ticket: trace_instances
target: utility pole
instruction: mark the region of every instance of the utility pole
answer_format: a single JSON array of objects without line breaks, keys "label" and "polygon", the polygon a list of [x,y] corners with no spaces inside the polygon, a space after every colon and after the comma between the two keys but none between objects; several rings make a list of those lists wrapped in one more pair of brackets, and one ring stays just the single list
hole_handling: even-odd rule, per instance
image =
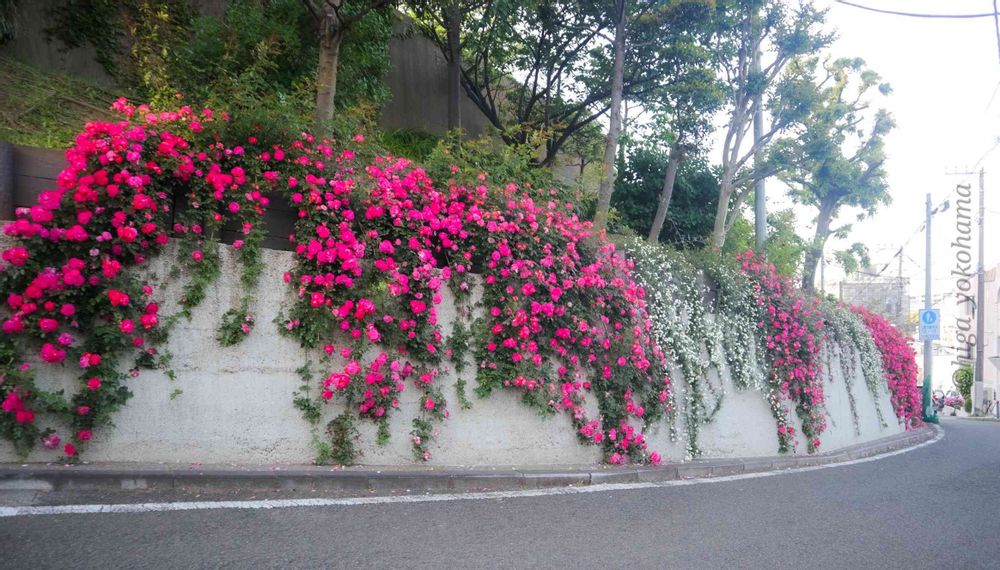
[{"label": "utility pole", "polygon": [[[933,341],[925,339],[923,349],[923,421],[936,421],[932,400],[932,379],[933,351],[932,347]],[[925,284],[924,309],[932,309],[932,275],[931,271],[932,251],[931,231],[932,217],[931,193],[926,194],[926,210],[925,233],[926,246],[925,259]]]},{"label": "utility pole", "polygon": [[973,410],[976,415],[982,414],[984,371],[985,358],[984,353],[985,286],[984,265],[984,219],[985,207],[984,196],[985,192],[984,171],[982,167],[979,172],[979,193],[978,246],[977,297],[975,306],[976,314],[976,356],[973,392]]},{"label": "utility pole", "polygon": [[[755,245],[758,253],[765,253],[767,235],[765,181],[762,177],[755,182],[755,198],[754,202],[755,222]],[[753,133],[755,146],[763,136],[762,94],[758,93],[754,98]],[[753,56],[752,68],[754,74],[760,74],[760,50],[756,50]],[[758,146],[754,154],[754,167],[759,168],[763,160],[762,149]],[[755,13],[753,22],[754,27],[758,25],[758,18]]]},{"label": "utility pole", "polygon": [[[986,300],[985,296],[984,231],[985,205],[985,169],[981,167],[978,172],[979,176],[978,242],[977,285],[976,298],[974,308],[976,319],[976,357],[974,365],[974,380],[972,392],[973,415],[981,415],[984,397],[985,349],[985,312]],[[977,173],[973,171],[946,173],[953,175],[970,175]]]}]

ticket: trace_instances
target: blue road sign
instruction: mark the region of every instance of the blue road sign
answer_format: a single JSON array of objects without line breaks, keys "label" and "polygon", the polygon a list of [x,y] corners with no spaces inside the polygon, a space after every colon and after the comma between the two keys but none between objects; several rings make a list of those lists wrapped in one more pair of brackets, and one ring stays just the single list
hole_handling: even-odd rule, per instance
[{"label": "blue road sign", "polygon": [[923,341],[940,340],[940,313],[938,309],[921,309],[919,315],[919,340]]}]

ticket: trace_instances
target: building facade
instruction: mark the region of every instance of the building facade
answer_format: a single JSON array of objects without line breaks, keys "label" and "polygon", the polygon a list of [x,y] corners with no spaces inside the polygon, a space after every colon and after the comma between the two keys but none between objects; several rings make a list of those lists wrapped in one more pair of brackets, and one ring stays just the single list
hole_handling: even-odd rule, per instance
[{"label": "building facade", "polygon": [[[979,404],[984,400],[994,403],[991,413],[997,414],[996,403],[1000,396],[1000,265],[984,272],[984,288],[985,298],[982,304],[984,320],[984,332],[982,340],[984,351],[983,382],[984,393],[979,397]],[[957,296],[961,309],[960,328],[969,327],[969,331],[965,335],[959,334],[958,341],[953,348],[952,364],[955,369],[964,364],[975,368],[976,348],[976,308],[971,299],[962,302],[964,292],[958,292]],[[969,279],[972,287],[968,293],[974,299],[978,286],[977,276]]]},{"label": "building facade", "polygon": [[910,305],[909,279],[901,277],[877,277],[873,279],[860,278],[853,280],[845,280],[839,283],[839,300],[845,304],[860,306],[882,315],[891,323],[904,334],[912,336],[915,332]]}]

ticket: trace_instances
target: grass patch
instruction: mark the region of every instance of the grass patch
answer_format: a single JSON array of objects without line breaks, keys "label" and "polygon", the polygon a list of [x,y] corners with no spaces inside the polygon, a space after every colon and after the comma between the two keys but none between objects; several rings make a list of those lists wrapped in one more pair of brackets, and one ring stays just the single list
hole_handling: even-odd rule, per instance
[{"label": "grass patch", "polygon": [[390,153],[422,162],[427,159],[441,140],[439,136],[423,132],[411,130],[394,130],[381,133],[381,143]]},{"label": "grass patch", "polygon": [[16,144],[37,147],[62,149],[69,147],[85,122],[113,117],[109,107],[116,97],[113,93],[92,83],[60,74],[47,73],[8,57],[0,57],[0,139]]}]

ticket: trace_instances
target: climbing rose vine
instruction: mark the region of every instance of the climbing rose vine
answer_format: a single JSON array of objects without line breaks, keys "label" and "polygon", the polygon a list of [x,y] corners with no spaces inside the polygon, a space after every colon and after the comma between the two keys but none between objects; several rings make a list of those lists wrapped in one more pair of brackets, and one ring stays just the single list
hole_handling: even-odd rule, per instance
[{"label": "climbing rose vine", "polygon": [[758,324],[765,336],[765,355],[769,364],[768,389],[767,397],[778,425],[779,449],[784,452],[796,445],[795,431],[788,421],[788,411],[784,401],[795,403],[795,410],[802,423],[802,429],[810,453],[816,451],[821,443],[820,436],[826,428],[823,383],[819,356],[823,321],[818,299],[804,296],[793,287],[787,277],[778,274],[774,266],[749,251],[739,256],[743,274],[750,280],[757,294],[757,301],[761,311],[761,319]]},{"label": "climbing rose vine", "polygon": [[284,276],[300,300],[283,326],[307,346],[321,346],[326,355],[340,358],[344,365],[336,367],[329,357],[325,365],[336,368],[323,377],[321,399],[343,398],[361,416],[378,422],[385,438],[389,414],[399,406],[399,394],[405,390],[408,378],[422,391],[421,416],[414,428],[414,449],[418,458],[429,459],[427,424],[448,416],[447,403],[437,383],[444,343],[436,312],[444,289],[454,274],[466,273],[471,252],[461,251],[458,244],[469,237],[464,225],[467,219],[475,216],[458,197],[436,192],[426,174],[406,160],[381,157],[359,172],[354,169],[354,154],[349,150],[334,158],[335,166],[324,176],[325,166],[308,145],[297,145],[291,151],[292,161],[313,168],[302,177],[282,176],[300,216],[295,229],[296,266]]},{"label": "climbing rose vine", "polygon": [[[644,292],[630,277],[631,264],[610,247],[593,241],[588,227],[554,199],[538,205],[526,190],[511,185],[494,192],[482,184],[473,189],[449,184],[447,193],[436,190],[425,173],[406,160],[382,156],[361,171],[355,167],[352,151],[338,156],[333,173],[326,177],[317,172],[287,179],[301,219],[296,227],[297,267],[286,275],[301,301],[290,313],[284,328],[308,346],[322,345],[334,370],[323,379],[322,399],[340,398],[383,429],[409,378],[421,391],[421,415],[415,420],[412,435],[416,457],[428,459],[432,423],[448,416],[447,402],[437,384],[445,347],[436,314],[443,287],[450,286],[460,300],[470,292],[466,275],[474,265],[481,268],[487,315],[480,323],[479,378],[481,395],[500,387],[522,392],[525,401],[547,412],[563,411],[570,415],[582,439],[602,446],[609,462],[659,461],[659,454],[648,452],[641,425],[660,418],[668,406],[669,384],[662,352],[649,337],[650,324],[644,309]],[[593,394],[598,403],[599,417],[589,418],[584,408],[585,394]],[[302,164],[319,166],[304,146]]]},{"label": "climbing rose vine", "polygon": [[860,307],[851,307],[861,318],[869,331],[881,355],[886,382],[890,391],[892,404],[896,415],[908,430],[922,425],[922,392],[917,383],[918,372],[915,359],[915,353],[908,341],[898,330],[883,317]]},{"label": "climbing rose vine", "polygon": [[[98,426],[109,422],[111,415],[130,397],[121,368],[128,353],[138,352],[137,366],[153,364],[157,351],[150,343],[158,338],[162,324],[152,285],[143,281],[130,269],[142,266],[172,239],[171,233],[183,235],[189,257],[183,263],[195,274],[207,255],[201,248],[227,220],[240,223],[249,235],[267,200],[251,189],[243,169],[233,164],[242,150],[226,148],[209,134],[219,121],[209,108],[196,113],[186,106],[175,112],[154,113],[119,100],[114,107],[123,117],[122,121],[89,123],[66,152],[67,166],[59,175],[56,188],[41,193],[35,206],[16,211],[16,220],[4,228],[4,234],[18,243],[4,251],[0,284],[8,312],[0,339],[0,387],[3,398],[0,431],[24,453],[40,439],[46,447],[55,448],[61,443],[65,455],[74,459]],[[80,389],[69,395],[40,388],[35,381],[38,365],[42,373],[54,365],[77,369]],[[62,434],[38,426],[39,413],[58,415],[70,429]],[[186,211],[169,226],[175,198],[187,198]],[[189,288],[195,298],[203,291]]]},{"label": "climbing rose vine", "polygon": [[[354,154],[366,143],[359,135],[346,147],[307,135],[280,143],[256,135],[237,142],[228,139],[226,114],[186,107],[163,113],[118,100],[119,121],[88,123],[71,148],[56,188],[42,193],[33,207],[21,209],[3,232],[14,244],[1,253],[0,432],[23,455],[39,442],[73,460],[131,395],[125,381],[142,367],[165,366],[169,358],[161,352],[173,323],[192,314],[219,273],[218,241],[227,236],[243,265],[244,297],[226,313],[216,337],[223,346],[236,344],[254,330],[254,290],[261,267],[262,219],[274,200],[288,205],[297,217],[291,236],[295,263],[283,276],[294,298],[279,321],[280,330],[313,351],[321,369],[313,394],[297,394],[295,404],[311,422],[318,422],[326,401],[343,401],[347,411],[328,425],[330,458],[352,462],[353,416],[377,423],[380,443],[389,437],[388,421],[407,389],[419,391],[419,411],[410,434],[416,459],[429,460],[437,425],[451,413],[441,385],[443,375],[462,361],[452,347],[472,348],[479,396],[506,389],[543,413],[565,415],[583,443],[599,446],[608,463],[660,462],[662,456],[648,447],[648,427],[674,412],[674,394],[662,342],[676,337],[654,327],[649,312],[672,301],[649,294],[640,283],[657,286],[655,271],[642,282],[633,262],[576,215],[575,206],[555,193],[515,184],[492,185],[484,172],[472,186],[434,180],[407,159],[385,156],[363,161]],[[801,295],[772,266],[748,253],[739,257],[741,299],[757,300],[741,330],[712,332],[712,343],[730,335],[752,352],[760,346],[769,369],[765,390],[777,422],[780,451],[792,451],[797,443],[787,406],[793,402],[811,453],[817,449],[826,424],[818,354],[823,318],[815,300]],[[860,312],[882,355],[896,413],[911,427],[920,423],[912,350],[880,317]],[[144,267],[171,242],[178,241],[177,275],[184,278],[177,315],[165,315]],[[449,293],[471,326],[457,322],[451,339],[444,338],[437,310]],[[78,379],[68,395],[51,388],[42,380],[58,367],[72,368]],[[685,315],[698,317],[686,334],[702,335],[701,312],[671,312],[668,326],[682,326]],[[726,361],[744,363],[740,388],[755,387],[753,358]],[[690,373],[701,350],[694,338],[684,349]],[[476,286],[483,296],[475,307],[470,300]],[[710,364],[718,368],[722,358],[710,350]],[[40,424],[50,416],[61,431]],[[691,288],[687,305],[700,302]]]},{"label": "climbing rose vine", "polygon": [[[477,224],[486,237],[483,275],[486,318],[482,325],[484,341],[480,348],[478,381],[481,395],[500,387],[521,392],[525,401],[543,409],[570,414],[581,438],[603,447],[609,463],[621,463],[628,459],[659,463],[659,453],[650,453],[641,427],[660,419],[670,408],[670,384],[664,353],[651,337],[652,326],[646,311],[645,292],[632,278],[633,263],[617,252],[612,244],[595,240],[588,224],[571,213],[571,205],[552,200],[535,201],[511,185],[506,186],[500,206],[486,210]],[[597,399],[599,416],[589,416],[583,404],[588,394]]]}]

